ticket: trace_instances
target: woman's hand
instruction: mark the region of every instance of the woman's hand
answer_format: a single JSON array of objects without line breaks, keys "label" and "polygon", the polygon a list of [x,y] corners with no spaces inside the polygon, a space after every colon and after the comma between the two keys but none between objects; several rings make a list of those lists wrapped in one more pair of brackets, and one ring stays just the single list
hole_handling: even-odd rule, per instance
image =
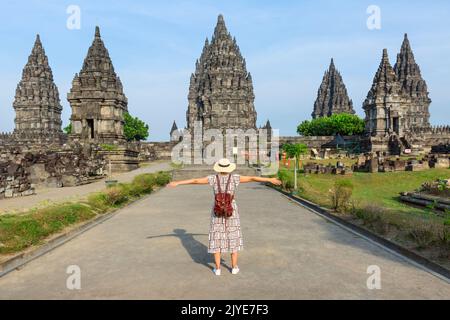
[{"label": "woman's hand", "polygon": [[172,182],[170,182],[167,186],[170,188],[176,188],[174,187],[178,186],[178,182],[174,181]]},{"label": "woman's hand", "polygon": [[272,178],[268,181],[274,185],[277,185],[278,186],[282,184],[282,183],[279,179],[275,178]]}]

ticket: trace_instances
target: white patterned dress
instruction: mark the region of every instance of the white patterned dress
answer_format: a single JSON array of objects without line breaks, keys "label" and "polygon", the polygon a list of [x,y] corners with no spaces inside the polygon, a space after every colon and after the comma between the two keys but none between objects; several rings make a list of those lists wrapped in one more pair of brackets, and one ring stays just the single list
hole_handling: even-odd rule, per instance
[{"label": "white patterned dress", "polygon": [[[240,220],[238,208],[235,200],[234,199],[232,205],[234,210],[232,216],[228,218],[220,217],[216,217],[214,210],[214,203],[211,212],[211,219],[209,235],[208,253],[227,252],[235,252],[243,250],[243,242],[240,224]],[[240,181],[240,176],[234,173],[231,177],[228,193],[235,194]],[[209,175],[208,180],[209,184],[213,187],[214,195],[218,193],[218,188],[216,179],[217,175]],[[218,175],[220,182],[222,192],[226,191],[225,190],[229,175]]]}]

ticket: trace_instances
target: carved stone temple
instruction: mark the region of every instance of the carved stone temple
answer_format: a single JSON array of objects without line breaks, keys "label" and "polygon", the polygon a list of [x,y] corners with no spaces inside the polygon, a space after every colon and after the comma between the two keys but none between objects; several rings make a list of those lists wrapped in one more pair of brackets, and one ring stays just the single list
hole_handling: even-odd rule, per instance
[{"label": "carved stone temple", "polygon": [[374,78],[372,86],[363,104],[363,108],[365,112],[366,130],[371,140],[371,147],[373,151],[385,151],[393,153],[399,153],[406,149],[413,149],[416,137],[411,133],[418,130],[422,131],[430,129],[429,116],[429,106],[431,101],[428,95],[427,86],[421,75],[419,67],[416,63],[406,33],[394,69],[390,64],[387,52],[384,48],[381,62]]},{"label": "carved stone temple", "polygon": [[74,78],[72,82],[72,87],[67,97],[72,109],[72,114],[71,118],[72,130],[71,138],[74,140],[93,141],[103,143],[119,143],[125,140],[123,129],[124,121],[124,113],[127,112],[127,99],[123,91],[122,83],[114,70],[113,65],[108,52],[101,38],[99,27],[96,27],[94,39],[85,59],[81,71]]},{"label": "carved stone temple", "polygon": [[345,113],[354,114],[353,104],[352,100],[348,97],[347,90],[343,81],[340,73],[336,68],[332,58],[329,68],[325,73],[321,84],[318,90],[317,98],[314,104],[314,109],[312,115],[313,119],[326,116],[330,116],[334,114]]},{"label": "carved stone temple", "polygon": [[242,56],[236,41],[227,30],[223,16],[219,15],[211,42],[206,39],[201,58],[197,60],[195,73],[191,75],[188,99],[189,103],[187,113],[187,129],[193,129],[195,121],[201,121],[204,129],[225,129],[229,128],[256,129],[256,121],[257,115],[254,105],[254,94],[251,74],[247,72],[245,60]]},{"label": "carved stone temple", "polygon": [[394,69],[398,81],[400,82],[402,94],[409,98],[409,105],[405,124],[407,128],[430,127],[429,118],[430,117],[429,108],[431,101],[425,80],[422,78],[420,69],[415,59],[406,33],[404,37],[400,52],[397,56],[397,60]]},{"label": "carved stone temple", "polygon": [[17,140],[26,140],[29,142],[45,141],[51,143],[58,143],[62,141],[61,118],[62,107],[60,103],[58,90],[53,79],[53,74],[39,36],[37,35],[32,51],[23,70],[21,80],[17,86],[13,105],[16,115],[15,121],[14,138]]}]

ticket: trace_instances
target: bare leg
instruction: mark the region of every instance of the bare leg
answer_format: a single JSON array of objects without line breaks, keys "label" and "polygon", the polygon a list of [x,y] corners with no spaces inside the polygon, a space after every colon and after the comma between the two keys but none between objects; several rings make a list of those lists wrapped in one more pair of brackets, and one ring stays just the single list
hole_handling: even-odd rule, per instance
[{"label": "bare leg", "polygon": [[220,269],[221,261],[221,253],[219,252],[215,253],[214,252],[214,256],[216,268],[217,270]]},{"label": "bare leg", "polygon": [[238,254],[237,252],[233,252],[232,254],[231,252],[231,256],[232,268],[238,267],[237,266],[238,258]]}]

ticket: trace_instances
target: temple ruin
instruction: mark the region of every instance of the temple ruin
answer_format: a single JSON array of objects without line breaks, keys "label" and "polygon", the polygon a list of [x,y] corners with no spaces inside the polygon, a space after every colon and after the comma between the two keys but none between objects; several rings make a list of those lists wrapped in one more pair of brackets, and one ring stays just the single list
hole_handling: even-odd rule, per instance
[{"label": "temple ruin", "polygon": [[347,91],[340,72],[336,69],[333,58],[328,69],[325,73],[321,84],[318,90],[317,98],[314,104],[314,109],[312,115],[313,119],[326,116],[343,113],[354,114],[353,104],[352,100],[348,96]]},{"label": "temple ruin", "polygon": [[251,74],[247,72],[245,60],[242,56],[236,41],[227,30],[223,16],[219,15],[211,42],[206,39],[201,57],[196,63],[195,73],[191,75],[188,98],[187,123],[187,129],[193,129],[195,121],[201,121],[204,129],[229,129],[233,128],[240,129],[256,129],[256,122],[257,114],[255,110],[253,87]]},{"label": "temple ruin", "polygon": [[[428,152],[435,143],[448,143],[450,136],[450,130],[443,128],[439,130],[430,126],[429,119],[430,115],[429,108],[431,101],[428,95],[427,85],[421,74],[420,69],[415,60],[407,35],[405,34],[400,52],[397,56],[397,62],[393,68],[390,63],[387,52],[384,48],[381,62],[374,78],[372,86],[363,104],[363,108],[365,112],[366,132],[368,136],[370,151],[386,152],[392,154],[400,154],[406,151],[418,153]],[[440,130],[441,134],[438,138],[432,133]],[[423,134],[417,135],[417,131]]]},{"label": "temple ruin", "polygon": [[62,107],[60,103],[58,88],[56,86],[53,79],[53,75],[39,35],[37,35],[32,51],[24,68],[23,68],[21,81],[17,85],[13,107],[16,113],[15,122],[15,128],[13,134],[14,139],[28,144],[33,143],[60,143],[64,140],[61,128],[62,123],[61,118]]},{"label": "temple ruin", "polygon": [[[266,133],[268,146],[272,143],[272,127],[269,120],[264,126],[257,128],[252,79],[236,41],[227,30],[223,16],[219,15],[211,42],[207,38],[202,53],[190,80],[186,128],[181,129],[173,122],[170,142],[145,142],[127,141],[124,134],[124,113],[128,112],[128,104],[121,81],[114,69],[111,59],[100,35],[100,29],[96,26],[94,39],[79,73],[75,75],[67,98],[72,109],[70,135],[63,133],[61,118],[62,107],[49,63],[38,34],[16,90],[13,105],[16,114],[14,131],[10,133],[0,133],[0,198],[22,196],[33,194],[36,186],[57,187],[80,185],[104,177],[110,164],[113,171],[127,171],[137,168],[140,161],[159,159],[171,159],[171,152],[186,132],[191,134],[198,122],[202,125],[201,136],[205,129],[217,129],[222,133],[229,129],[238,129]],[[408,38],[406,34],[394,67],[390,63],[387,50],[383,50],[382,59],[364,103],[366,133],[362,135],[346,136],[339,138],[348,146],[352,146],[351,154],[376,153],[378,158],[384,155],[417,154],[435,153],[442,155],[435,159],[448,158],[450,142],[450,126],[431,127],[429,120],[430,100],[426,83],[415,60]],[[354,113],[353,104],[348,95],[340,73],[332,61],[324,76],[314,105],[313,118],[342,113]],[[296,137],[280,137],[279,143],[304,143],[317,154],[329,155],[328,149],[337,137]],[[255,152],[261,157],[260,149],[248,147],[245,140],[245,153]],[[237,140],[247,139],[247,135],[238,135]],[[390,170],[392,166],[383,165],[383,170]],[[411,163],[413,170],[421,166]],[[232,140],[233,151],[237,141]]]},{"label": "temple ruin", "polygon": [[124,113],[128,111],[127,106],[127,99],[124,93],[120,79],[116,74],[108,52],[101,38],[99,27],[96,27],[94,39],[85,59],[81,71],[74,78],[72,82],[72,87],[67,97],[72,109],[72,114],[71,118],[72,130],[70,137],[73,140],[90,141],[103,143],[116,144],[125,141],[123,129],[124,121]]}]

